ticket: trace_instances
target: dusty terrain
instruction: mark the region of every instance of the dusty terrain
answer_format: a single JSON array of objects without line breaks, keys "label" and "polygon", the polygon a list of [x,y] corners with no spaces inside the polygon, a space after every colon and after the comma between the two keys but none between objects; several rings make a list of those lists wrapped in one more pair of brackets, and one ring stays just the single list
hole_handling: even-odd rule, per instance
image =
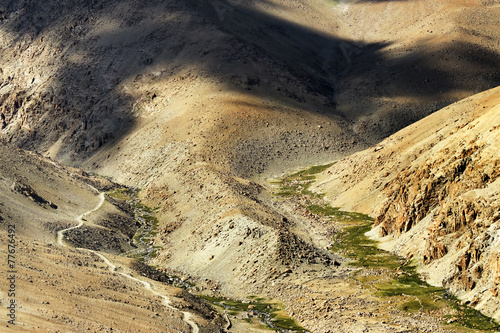
[{"label": "dusty terrain", "polygon": [[[158,231],[151,244],[162,249],[149,263],[197,284],[198,291],[242,299],[257,294],[286,303],[286,310],[312,331],[372,331],[439,330],[437,319],[427,318],[424,328],[404,313],[393,314],[395,321],[380,320],[355,310],[362,303],[340,299],[366,299],[372,313],[386,307],[352,284],[346,294],[344,276],[351,270],[340,256],[325,250],[331,236],[326,226],[271,198],[266,180],[314,164],[328,163],[370,146],[422,118],[454,102],[500,85],[499,1],[256,1],[116,1],[69,0],[65,1],[29,1],[0,4],[0,124],[2,136],[8,142],[71,166],[112,178],[115,182],[140,188],[140,199],[150,207],[157,207]],[[42,244],[55,242],[57,230],[75,223],[74,217],[95,207],[95,194],[86,186],[67,190],[54,175],[41,181],[23,182],[46,200],[42,213],[30,211],[7,191],[2,192],[2,200],[15,221],[29,221],[35,215],[33,223],[20,222],[22,234],[37,240]],[[69,244],[117,254],[131,250],[129,240],[134,231],[134,223],[109,202],[94,220],[66,235]],[[338,198],[339,205],[375,214],[379,201],[351,201]],[[308,299],[313,298],[332,302],[331,309],[343,306],[353,311],[343,318],[325,305]],[[345,184],[340,187],[319,187],[332,199]],[[195,314],[200,326],[212,330],[212,324]],[[412,131],[414,140],[426,139],[428,133]],[[100,237],[100,245],[83,236]],[[61,205],[59,198],[68,198],[68,204]],[[348,190],[344,198],[356,197]],[[42,194],[45,184],[52,190]],[[17,192],[31,192],[21,186]],[[353,178],[363,174],[350,172]],[[103,265],[102,274],[110,274]]]},{"label": "dusty terrain", "polygon": [[[334,158],[373,143],[450,103],[500,84],[497,23],[498,5],[496,1],[447,1],[349,2],[336,4],[316,1],[281,1],[182,2],[106,1],[96,4],[92,1],[72,0],[60,5],[30,1],[23,6],[12,2],[2,7],[2,60],[1,83],[3,135],[19,145],[44,152],[71,164],[81,164],[139,182],[152,175],[146,168],[138,178],[127,169],[138,166],[138,160],[128,161],[140,151],[148,151],[152,156],[142,162],[152,165],[182,151],[226,167],[224,171],[246,176]],[[61,14],[55,17],[54,5]]]},{"label": "dusty terrain", "polygon": [[[14,239],[13,247],[6,240],[1,248],[3,267],[2,272],[14,271],[14,287],[2,283],[1,296],[2,307],[7,307],[13,298],[16,303],[16,315],[15,326],[6,322],[8,330],[30,332],[80,332],[84,331],[103,332],[115,331],[130,332],[149,332],[153,330],[169,332],[183,332],[191,330],[180,311],[165,306],[160,297],[145,290],[141,284],[110,271],[108,266],[99,256],[85,250],[74,249],[71,245],[62,246],[57,238],[57,231],[77,225],[76,217],[93,209],[99,201],[96,191],[89,184],[104,189],[116,186],[108,181],[87,176],[80,170],[68,168],[33,153],[25,152],[4,142],[0,148],[4,159],[0,162],[2,195],[0,210],[1,234],[4,240]],[[99,245],[98,251],[116,252],[103,234],[120,235],[117,231],[96,224],[113,218],[121,221],[130,216],[105,200],[103,205],[96,211],[83,217],[83,221],[88,230],[102,230],[102,234],[92,235],[87,234],[82,238]],[[155,283],[153,287],[171,298],[172,303],[181,308],[198,308],[184,300],[183,291],[168,285]],[[192,310],[201,327],[209,331],[216,327],[212,319],[224,321],[207,308],[203,311]],[[132,260],[106,254],[118,267],[117,272],[128,272]],[[72,244],[72,238],[63,237],[61,242]],[[18,192],[19,184],[31,191]],[[8,269],[8,264],[14,264],[13,268]],[[69,234],[76,229],[64,232]]]},{"label": "dusty terrain", "polygon": [[434,285],[445,285],[467,302],[495,318],[499,319],[498,278],[498,203],[499,127],[500,88],[495,88],[452,105],[420,121],[384,140],[377,146],[344,159],[325,172],[319,179],[313,190],[324,192],[333,205],[367,213],[377,217],[372,235],[380,239],[384,248],[413,259],[421,265],[420,269]]}]

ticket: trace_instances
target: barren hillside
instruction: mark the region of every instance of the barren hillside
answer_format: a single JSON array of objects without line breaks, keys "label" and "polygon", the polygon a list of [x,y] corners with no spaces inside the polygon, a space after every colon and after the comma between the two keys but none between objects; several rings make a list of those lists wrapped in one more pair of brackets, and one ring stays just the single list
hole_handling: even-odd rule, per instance
[{"label": "barren hillside", "polygon": [[[44,158],[34,153],[23,151],[2,141],[0,167],[0,236],[4,241],[0,251],[3,264],[2,271],[9,282],[1,285],[0,296],[4,318],[2,330],[26,332],[71,332],[94,331],[151,332],[151,330],[170,332],[182,332],[190,329],[181,312],[164,306],[160,297],[144,290],[142,285],[111,271],[105,262],[95,254],[77,247],[86,247],[91,242],[97,245],[96,249],[117,254],[130,249],[129,238],[126,234],[126,228],[138,229],[130,212],[108,197],[97,212],[85,215],[84,221],[85,235],[78,241],[75,236],[76,229],[64,233],[62,240],[68,246],[61,246],[57,241],[57,232],[71,226],[77,226],[76,216],[91,210],[98,203],[97,190],[109,190],[117,185],[103,179],[89,176],[80,170],[65,167],[58,163]],[[156,284],[155,288],[172,299],[179,309],[189,306],[201,328],[211,331],[216,325],[211,320],[222,320],[205,307],[198,307],[180,288]],[[119,267],[117,272],[129,272],[133,260],[106,254]]]},{"label": "barren hillside", "polygon": [[499,221],[498,204],[500,152],[499,132],[500,124],[500,88],[495,88],[452,105],[396,133],[382,142],[377,146],[344,159],[328,170],[320,177],[314,189],[324,193],[334,206],[367,213],[376,218],[372,235],[382,241],[382,247],[414,260],[420,265],[420,269],[434,285],[445,285],[465,301],[499,319],[499,286],[498,253]]},{"label": "barren hillside", "polygon": [[[229,2],[191,1],[103,1],[98,4],[91,1],[73,0],[60,3],[31,1],[2,4],[1,89],[3,135],[18,145],[48,153],[72,164],[84,162],[94,155],[95,167],[113,166],[109,160],[127,164],[128,155],[165,142],[179,149],[190,149],[196,154],[239,174],[250,175],[272,168],[276,160],[289,166],[327,159],[375,142],[450,103],[500,84],[497,19],[498,7],[496,1],[361,1],[333,3],[313,1],[233,1]],[[127,147],[132,137],[137,150]]]},{"label": "barren hillside", "polygon": [[[305,311],[298,321],[312,330],[326,333],[334,324],[338,331],[403,330],[399,322],[418,327],[417,320],[400,313],[390,314],[397,319],[387,324],[354,312],[357,303],[349,304],[358,323],[332,315],[319,318],[315,315],[329,306],[312,301],[300,307],[295,299],[309,300],[317,292],[326,302],[339,297],[323,294],[325,281],[336,283],[352,271],[345,258],[326,249],[332,233],[328,226],[308,217],[297,216],[296,210],[271,198],[266,178],[279,177],[293,170],[337,160],[375,144],[399,130],[459,100],[500,85],[500,7],[498,1],[437,0],[433,1],[205,0],[200,1],[146,0],[86,0],[46,1],[4,1],[0,6],[0,134],[8,143],[98,175],[110,177],[115,182],[139,188],[140,200],[155,210],[158,225],[149,245],[160,250],[148,263],[196,283],[199,291],[241,299],[256,294],[283,302],[287,312]],[[70,194],[55,176],[43,181],[51,190],[43,196],[43,186],[30,185],[49,205],[40,216],[51,222],[74,219],[79,206],[69,206],[51,215],[50,204],[60,198],[86,196],[81,210],[93,208],[90,192]],[[25,230],[50,242],[56,230],[30,224]],[[129,250],[121,234],[106,251],[116,253]],[[441,331],[435,319],[426,319],[426,330]],[[384,309],[379,300],[370,299],[366,309]],[[374,212],[368,201],[352,206],[366,212]],[[76,246],[85,244],[80,230],[73,233]],[[310,290],[301,285],[317,279],[323,281]],[[10,208],[22,221],[27,211]],[[427,133],[414,134],[414,140],[425,140]],[[349,299],[356,298],[361,289],[354,289]]]}]

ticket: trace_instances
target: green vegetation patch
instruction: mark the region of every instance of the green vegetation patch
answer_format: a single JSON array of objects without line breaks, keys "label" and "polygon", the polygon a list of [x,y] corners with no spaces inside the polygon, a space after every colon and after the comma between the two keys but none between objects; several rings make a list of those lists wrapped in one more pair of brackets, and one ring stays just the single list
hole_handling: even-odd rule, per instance
[{"label": "green vegetation patch", "polygon": [[322,165],[313,166],[307,169],[299,171],[288,176],[287,178],[296,178],[311,175],[315,175],[324,171],[335,164],[337,162],[333,162],[328,164]]},{"label": "green vegetation patch", "polygon": [[[388,282],[379,283],[375,285],[377,290],[376,294],[381,297],[405,296],[415,298],[400,304],[398,309],[409,312],[420,312],[431,313],[446,308],[454,310],[455,314],[446,316],[453,325],[489,332],[500,331],[500,325],[491,318],[468,306],[461,304],[456,298],[449,296],[443,288],[432,286],[425,282],[416,271],[416,267],[403,258],[392,254],[376,247],[377,242],[368,238],[365,233],[371,229],[372,223],[362,215],[355,217],[351,214],[349,226],[346,226],[342,232],[335,235],[333,244],[330,249],[354,260],[349,265],[367,268],[385,268],[396,272],[397,276]],[[338,214],[343,212],[331,207],[322,208],[322,212],[333,212],[332,218],[341,221],[347,220],[338,218]]]},{"label": "green vegetation patch", "polygon": [[354,260],[349,265],[367,268],[384,268],[393,269],[400,268],[405,260],[389,253],[376,247],[376,242],[368,238],[365,233],[371,229],[372,223],[365,220],[356,225],[344,228],[342,232],[335,235],[332,245],[329,249],[334,252],[337,252]]},{"label": "green vegetation patch", "polygon": [[154,247],[150,246],[150,242],[155,238],[158,233],[159,220],[154,215],[154,211],[159,208],[153,209],[142,203],[138,197],[140,189],[136,188],[122,188],[107,192],[108,195],[118,200],[126,201],[132,208],[135,214],[135,218],[141,223],[141,227],[136,232],[132,239],[134,243],[138,248],[124,254],[128,256],[142,261],[146,261],[157,256],[159,253],[159,247]]},{"label": "green vegetation patch", "polygon": [[317,196],[321,197],[322,196],[309,191],[309,188],[316,179],[316,174],[324,171],[333,165],[336,162],[328,164],[310,167],[310,168],[296,172],[280,180],[275,180],[270,181],[270,184],[277,185],[281,185],[280,188],[272,193],[273,196],[284,197],[289,197],[301,195]]},{"label": "green vegetation patch", "polygon": [[328,216],[336,221],[343,222],[347,222],[352,221],[360,223],[366,222],[370,222],[368,226],[368,232],[371,227],[371,223],[373,222],[373,218],[365,214],[353,212],[342,211],[337,207],[333,207],[326,203],[324,204],[313,204],[308,206],[307,209],[309,212],[319,215]]},{"label": "green vegetation patch", "polygon": [[382,296],[388,296],[411,295],[415,296],[428,295],[432,294],[436,292],[442,292],[444,288],[435,287],[431,286],[426,282],[422,280],[414,270],[416,268],[413,266],[402,266],[407,269],[405,272],[401,272],[399,277],[393,280],[388,283],[377,284],[378,294]]},{"label": "green vegetation patch", "polygon": [[133,190],[129,188],[119,188],[121,189],[117,189],[110,191],[107,192],[107,195],[118,200],[131,201],[134,195]]},{"label": "green vegetation patch", "polygon": [[135,204],[135,209],[139,210],[140,211],[148,213],[152,213],[153,211],[153,209],[143,204],[139,201],[138,200]]},{"label": "green vegetation patch", "polygon": [[[224,298],[208,296],[198,296],[216,307],[223,309],[229,314],[235,316],[242,312],[246,312],[251,313],[270,329],[275,331],[298,332],[308,332],[306,329],[298,325],[294,319],[282,314],[282,311],[278,304],[270,302],[265,302],[265,298],[254,296],[250,296],[251,302],[245,302]],[[247,321],[252,324],[252,319],[248,317]]]},{"label": "green vegetation patch", "polygon": [[[373,219],[367,215],[353,212],[346,212],[337,207],[332,207],[322,199],[322,195],[315,194],[308,190],[315,180],[315,174],[324,171],[333,164],[328,164],[310,168],[285,177],[278,184],[282,186],[273,195],[290,197],[297,196],[306,201],[305,208],[311,213],[327,217],[343,226],[342,231],[335,235],[330,250],[343,255],[351,259],[350,265],[368,269],[386,269],[390,271],[389,276],[395,276],[388,281],[375,284],[376,294],[381,297],[399,297],[397,302],[402,302],[398,306],[400,310],[409,312],[442,313],[454,313],[446,316],[448,325],[456,325],[457,327],[468,328],[490,332],[500,331],[500,325],[493,320],[467,305],[463,305],[455,298],[451,296],[442,288],[431,286],[420,278],[415,266],[405,259],[378,248],[377,242],[364,235],[372,229]],[[358,273],[356,279],[361,283],[372,283],[376,282]]]},{"label": "green vegetation patch", "polygon": [[284,197],[297,195],[297,187],[295,186],[283,186],[277,191],[272,194],[275,196],[277,196]]},{"label": "green vegetation patch", "polygon": [[462,304],[455,296],[443,292],[443,297],[447,302],[457,313],[456,315],[448,315],[445,317],[449,318],[448,323],[451,325],[459,325],[478,330],[490,332],[496,332],[500,331],[500,324],[491,318],[483,314],[477,310],[467,305]]}]

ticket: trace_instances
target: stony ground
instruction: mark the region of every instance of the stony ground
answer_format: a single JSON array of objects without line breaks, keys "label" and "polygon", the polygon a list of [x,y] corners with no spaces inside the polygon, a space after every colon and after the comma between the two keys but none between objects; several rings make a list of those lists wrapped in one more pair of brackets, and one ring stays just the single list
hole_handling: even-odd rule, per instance
[{"label": "stony ground", "polygon": [[[157,208],[158,232],[151,245],[162,247],[159,255],[150,263],[194,281],[202,288],[236,298],[265,293],[286,302],[286,292],[268,285],[278,278],[276,287],[298,272],[311,279],[321,277],[324,272],[342,272],[334,263],[343,260],[325,250],[330,231],[315,220],[298,216],[294,209],[284,209],[267,199],[265,178],[276,177],[310,165],[328,163],[374,144],[383,138],[449,104],[500,84],[498,12],[498,1],[318,1],[116,1],[69,0],[64,2],[30,1],[0,4],[0,125],[3,138],[10,143],[39,152],[58,161],[113,178],[118,183],[141,188],[140,197],[148,206]],[[85,185],[72,186],[59,182],[67,171],[76,175],[69,182],[74,185],[82,171],[65,169],[44,169],[48,162],[13,162],[33,165],[3,185],[1,215],[20,222],[21,234],[49,244],[58,230],[74,224],[74,216],[91,209],[94,193]],[[130,225],[124,220],[128,227],[119,235],[104,233],[110,250],[116,253],[130,250],[125,241]],[[114,225],[103,222],[118,211],[110,209],[85,228],[96,237]],[[310,301],[300,322],[319,331],[323,321],[314,318]],[[348,316],[339,325],[353,329],[357,324]],[[74,244],[93,246],[88,240],[81,240],[76,232]],[[47,173],[39,180],[26,177],[25,173]],[[9,189],[13,182],[19,183],[16,194]],[[421,139],[427,133],[419,132],[412,138]],[[368,202],[359,210],[369,212]],[[4,161],[19,161],[12,156]]]},{"label": "stony ground", "polygon": [[[2,178],[1,189],[0,221],[2,228],[0,234],[4,242],[0,251],[3,264],[2,272],[14,271],[13,286],[4,282],[0,291],[0,299],[5,316],[11,300],[15,300],[16,308],[15,325],[9,324],[6,319],[2,325],[10,331],[33,332],[81,332],[85,331],[102,332],[148,332],[152,331],[185,332],[190,330],[190,326],[183,320],[183,314],[163,306],[161,298],[144,290],[142,285],[109,271],[109,267],[97,256],[87,251],[75,249],[72,245],[88,247],[113,253],[120,252],[121,248],[108,241],[109,235],[120,239],[123,247],[123,239],[128,239],[125,221],[131,218],[129,214],[108,201],[96,212],[84,217],[84,222],[88,229],[101,232],[78,234],[76,229],[68,231],[69,237],[62,240],[69,245],[64,247],[57,243],[57,231],[78,224],[74,217],[92,209],[100,201],[90,183],[103,189],[118,186],[109,181],[89,176],[80,170],[65,167],[35,154],[20,150],[4,142],[0,148],[3,158],[0,164]],[[198,301],[186,297],[183,291],[168,284],[153,283],[154,287],[166,295],[170,295],[175,306],[192,310],[196,322],[207,332],[219,330],[217,320],[224,321],[218,315]],[[135,260],[108,254],[121,272],[130,272],[134,276],[141,276],[130,268]],[[133,219],[132,236],[137,228]],[[99,223],[108,225],[99,227]]]},{"label": "stony ground", "polygon": [[[371,149],[352,156],[338,163],[319,177],[319,182],[313,189],[327,193],[327,198],[335,205],[371,214],[377,218],[373,236],[381,240],[384,248],[414,259],[421,265],[421,269],[433,284],[446,286],[459,295],[462,299],[498,319],[498,273],[496,236],[498,232],[498,174],[496,166],[499,162],[498,139],[499,89],[496,88],[453,105],[395,134]],[[377,170],[370,173],[366,170]]]}]

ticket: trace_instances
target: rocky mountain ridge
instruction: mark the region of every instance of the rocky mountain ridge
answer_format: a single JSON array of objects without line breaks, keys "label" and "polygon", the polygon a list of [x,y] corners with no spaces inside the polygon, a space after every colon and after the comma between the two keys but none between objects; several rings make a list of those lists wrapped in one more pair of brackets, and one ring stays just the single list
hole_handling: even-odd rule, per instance
[{"label": "rocky mountain ridge", "polygon": [[[371,213],[376,219],[372,234],[383,242],[383,247],[421,263],[421,270],[433,284],[445,286],[476,307],[497,318],[499,305],[498,239],[500,235],[499,188],[500,144],[499,140],[500,118],[500,88],[496,88],[444,109],[381,142],[378,147],[357,154],[337,164],[326,172],[316,189],[325,192],[334,205],[342,205],[346,200],[350,200],[349,208]],[[425,136],[423,141],[413,141],[413,136]],[[333,193],[329,190],[336,187]]]},{"label": "rocky mountain ridge", "polygon": [[[323,279],[325,272],[341,276],[352,268],[330,264],[343,259],[325,250],[329,234],[326,226],[273,203],[266,180],[312,165],[328,163],[365,148],[449,104],[500,84],[499,1],[459,0],[414,1],[381,1],[247,0],[227,1],[93,0],[41,1],[28,0],[0,3],[0,124],[2,137],[11,144],[40,153],[59,162],[112,178],[116,182],[142,189],[140,199],[158,209],[159,231],[150,242],[163,250],[150,263],[200,283],[200,288],[239,298],[261,292],[283,300],[292,284],[298,296],[310,292],[297,286],[306,277]],[[415,159],[419,151],[430,147],[426,132],[406,130],[407,145],[417,144],[418,149],[403,154],[402,164]],[[383,167],[382,177],[373,183],[375,187],[394,178],[397,170],[383,166],[382,156],[370,169],[358,160],[356,179]],[[303,321],[324,331],[340,317],[314,318],[320,305],[309,301]],[[450,246],[437,242],[427,255],[434,264]],[[352,209],[373,213],[379,199],[370,197]],[[57,195],[48,198],[39,187],[29,183],[33,192],[62,211]],[[360,331],[368,323],[380,328],[384,324],[358,315]],[[357,325],[346,319],[338,324],[348,331]],[[335,175],[344,175],[353,166],[341,161],[346,170],[335,169]],[[33,227],[50,240],[53,230]],[[339,200],[340,206],[347,207],[357,201]],[[377,145],[377,156],[389,150]],[[450,114],[443,124],[461,117]],[[372,179],[358,183],[369,188]],[[389,232],[394,224],[381,222]],[[351,193],[343,184],[345,198]],[[439,131],[439,121],[432,128]],[[93,200],[87,192],[85,201]]]}]

